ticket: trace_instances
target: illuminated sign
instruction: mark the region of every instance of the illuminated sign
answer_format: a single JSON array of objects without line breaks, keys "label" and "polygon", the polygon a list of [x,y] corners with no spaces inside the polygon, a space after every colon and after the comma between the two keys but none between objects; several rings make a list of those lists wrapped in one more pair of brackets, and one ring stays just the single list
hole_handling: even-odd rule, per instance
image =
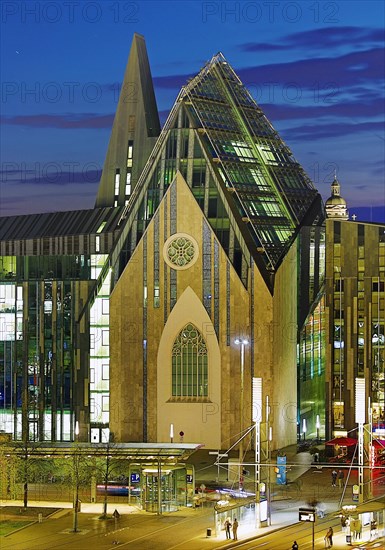
[{"label": "illuminated sign", "polygon": [[315,522],[315,510],[313,509],[299,508],[299,521],[314,522]]},{"label": "illuminated sign", "polygon": [[138,473],[131,473],[130,480],[131,478],[131,483],[139,483],[140,481],[140,474]]}]

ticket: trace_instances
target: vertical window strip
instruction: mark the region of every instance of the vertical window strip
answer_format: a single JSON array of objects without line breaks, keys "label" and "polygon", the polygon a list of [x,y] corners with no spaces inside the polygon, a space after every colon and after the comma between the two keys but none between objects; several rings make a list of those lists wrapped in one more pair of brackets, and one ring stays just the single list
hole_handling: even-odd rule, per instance
[{"label": "vertical window strip", "polygon": [[211,282],[211,231],[205,219],[203,222],[203,249],[202,253],[203,283],[203,304],[206,310],[211,318],[211,299],[212,295]]},{"label": "vertical window strip", "polygon": [[160,222],[159,217],[159,212],[157,211],[154,217],[154,241],[153,246],[154,244],[154,272],[153,276],[154,284],[154,292],[153,303],[154,307],[160,307],[159,284],[159,226]]},{"label": "vertical window strip", "polygon": [[231,291],[230,282],[230,263],[228,260],[226,263],[226,345],[230,347],[230,318],[231,314],[230,303],[230,289]]},{"label": "vertical window strip", "polygon": [[220,295],[219,262],[219,244],[215,238],[214,241],[214,328],[218,338],[219,338],[219,313]]},{"label": "vertical window strip", "polygon": [[[143,348],[143,441],[147,443],[147,381],[147,314],[147,302],[143,304],[143,338],[142,342]],[[143,282],[144,288],[147,288],[147,233],[143,237]]]},{"label": "vertical window strip", "polygon": [[[163,262],[163,272],[164,276],[163,287],[164,314],[164,323],[168,322],[167,321],[168,315],[168,267],[166,263],[167,262]],[[168,219],[168,199],[166,198],[163,203],[164,207],[164,221],[163,242],[167,241],[168,235],[167,221]]]},{"label": "vertical window strip", "polygon": [[251,374],[254,378],[254,327],[255,329],[254,316],[255,311],[254,306],[254,294],[255,286],[254,271],[254,261],[251,257],[250,262],[251,278],[250,301],[251,299],[250,311],[250,346],[251,368]]},{"label": "vertical window strip", "polygon": [[[177,229],[177,202],[176,185],[171,186],[170,199],[170,235],[175,234]],[[177,275],[176,270],[170,268],[170,312],[175,305],[177,298]]]}]

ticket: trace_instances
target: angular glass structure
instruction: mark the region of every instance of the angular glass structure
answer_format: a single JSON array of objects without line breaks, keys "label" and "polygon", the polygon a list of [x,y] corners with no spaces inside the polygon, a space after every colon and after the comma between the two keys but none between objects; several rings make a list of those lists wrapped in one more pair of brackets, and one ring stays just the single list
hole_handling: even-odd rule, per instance
[{"label": "angular glass structure", "polygon": [[[144,254],[131,286],[140,281],[143,320],[134,337],[141,337],[141,363],[125,365],[143,396],[142,417],[143,441],[157,437],[149,435],[150,395],[155,387],[156,360],[150,356],[147,333],[157,338],[178,300],[181,276],[171,263],[184,263],[176,267],[199,268],[202,317],[212,324],[218,351],[208,350],[207,355],[198,354],[192,344],[184,348],[182,331],[172,336],[182,352],[183,362],[174,361],[174,395],[210,402],[208,387],[212,357],[230,357],[216,368],[219,373],[234,366],[232,335],[238,326],[231,317],[234,310],[238,319],[247,319],[250,339],[249,380],[257,368],[258,344],[263,340],[268,348],[266,370],[275,368],[271,333],[258,339],[267,326],[273,326],[285,307],[281,292],[290,283],[298,308],[288,307],[287,324],[304,326],[317,301],[323,280],[324,240],[322,229],[324,214],[319,193],[221,53],[215,56],[182,88],[161,132],[143,37],[135,35],[122,89],[94,210],[1,219],[0,233],[0,307],[1,429],[20,439],[60,441],[73,440],[75,423],[80,422],[83,438],[96,442],[109,440],[110,407],[111,345],[122,349],[131,345],[130,328],[117,326],[110,335],[110,297],[139,245]],[[159,234],[173,236],[177,231],[177,192],[171,186],[178,173],[183,177],[205,221],[197,220],[196,240],[182,237],[181,252],[175,246],[163,263]],[[231,293],[237,291],[246,309],[238,312]],[[127,101],[127,85],[135,84],[136,102]],[[290,342],[289,364],[295,364],[295,342]],[[261,329],[255,322],[261,310],[265,316]],[[154,236],[150,243],[146,233],[152,224]],[[218,377],[223,395],[230,390]],[[280,270],[288,257],[293,265]],[[158,213],[161,204],[163,208],[163,227]],[[199,258],[194,265],[190,260],[196,251]],[[151,273],[153,297],[148,294]],[[285,366],[284,352],[279,360]],[[152,246],[154,254],[146,256]]]}]

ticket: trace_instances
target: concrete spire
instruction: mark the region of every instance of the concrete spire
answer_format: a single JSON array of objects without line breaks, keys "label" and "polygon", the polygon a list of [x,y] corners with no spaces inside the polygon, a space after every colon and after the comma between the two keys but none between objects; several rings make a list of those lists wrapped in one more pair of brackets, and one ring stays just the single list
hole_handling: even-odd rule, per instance
[{"label": "concrete spire", "polygon": [[127,66],[123,81],[106,156],[95,205],[96,207],[115,206],[123,206],[128,200],[134,188],[140,174],[160,133],[160,124],[146,47],[144,38],[138,34],[134,34]]}]

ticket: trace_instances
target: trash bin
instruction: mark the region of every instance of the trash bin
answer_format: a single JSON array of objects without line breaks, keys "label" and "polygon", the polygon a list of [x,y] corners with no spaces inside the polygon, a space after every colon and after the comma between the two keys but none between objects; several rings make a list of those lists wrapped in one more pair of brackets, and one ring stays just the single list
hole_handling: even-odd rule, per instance
[{"label": "trash bin", "polygon": [[346,537],[346,543],[349,544],[351,543],[351,535],[347,534]]},{"label": "trash bin", "polygon": [[207,532],[206,535],[207,537],[211,537],[212,530],[211,528],[207,528]]}]

